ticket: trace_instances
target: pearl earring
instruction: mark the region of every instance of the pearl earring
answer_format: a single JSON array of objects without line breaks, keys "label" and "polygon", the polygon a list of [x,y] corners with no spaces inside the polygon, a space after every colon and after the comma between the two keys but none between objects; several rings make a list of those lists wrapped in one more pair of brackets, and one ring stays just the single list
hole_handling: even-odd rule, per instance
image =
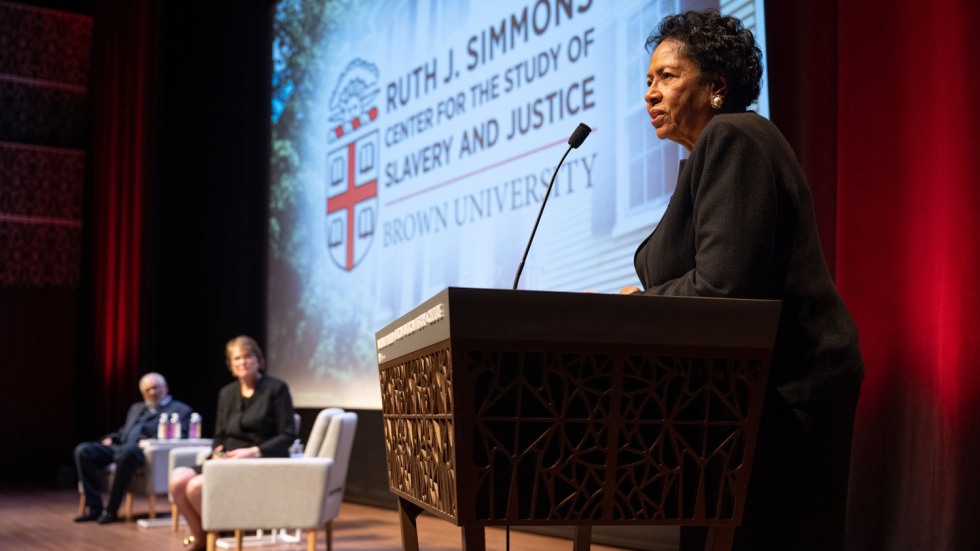
[{"label": "pearl earring", "polygon": [[710,103],[711,107],[716,110],[720,109],[723,105],[724,101],[724,95],[716,94],[711,97]]}]

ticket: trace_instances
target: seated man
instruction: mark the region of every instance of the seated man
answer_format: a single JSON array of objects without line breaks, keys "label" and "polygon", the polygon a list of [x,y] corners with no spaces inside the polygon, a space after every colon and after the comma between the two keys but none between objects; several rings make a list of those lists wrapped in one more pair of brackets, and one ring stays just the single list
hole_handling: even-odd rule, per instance
[{"label": "seated man", "polygon": [[[181,419],[182,433],[186,433],[187,423],[192,410],[188,405],[174,399],[170,396],[166,381],[162,375],[150,372],[140,378],[139,387],[144,400],[131,405],[124,425],[117,431],[106,436],[99,442],[93,441],[80,443],[75,449],[74,454],[77,471],[85,496],[85,508],[83,514],[75,518],[75,522],[97,521],[102,524],[118,521],[117,511],[134,473],[146,461],[138,443],[141,439],[156,438],[160,414],[178,413]],[[103,509],[99,485],[99,470],[114,462],[116,467],[107,507]]]}]

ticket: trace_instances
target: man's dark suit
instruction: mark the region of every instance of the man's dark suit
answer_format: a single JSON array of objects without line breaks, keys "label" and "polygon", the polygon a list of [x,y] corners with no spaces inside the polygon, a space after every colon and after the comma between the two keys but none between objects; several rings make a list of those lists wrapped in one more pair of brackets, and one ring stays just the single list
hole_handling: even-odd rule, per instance
[{"label": "man's dark suit", "polygon": [[168,396],[165,402],[150,410],[143,401],[135,403],[129,409],[124,425],[118,430],[105,436],[113,441],[108,447],[100,441],[83,442],[76,447],[74,453],[77,472],[84,491],[86,506],[90,511],[99,512],[103,510],[99,485],[99,471],[112,463],[116,464],[115,472],[106,511],[114,516],[136,469],[144,464],[145,460],[142,450],[138,445],[139,439],[156,438],[160,414],[178,413],[181,420],[182,434],[186,434],[189,416],[192,412],[191,407]]}]

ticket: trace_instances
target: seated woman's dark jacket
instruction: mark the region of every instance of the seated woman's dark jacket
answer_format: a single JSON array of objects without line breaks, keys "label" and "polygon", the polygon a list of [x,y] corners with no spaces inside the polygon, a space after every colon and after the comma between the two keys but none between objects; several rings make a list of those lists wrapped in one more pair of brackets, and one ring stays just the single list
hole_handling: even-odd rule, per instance
[{"label": "seated woman's dark jacket", "polygon": [[213,447],[222,446],[225,451],[254,446],[258,446],[263,457],[288,457],[289,447],[297,437],[292,399],[287,385],[284,381],[265,375],[257,381],[254,393],[249,399],[242,396],[240,384],[237,380],[223,387],[219,392],[216,426],[213,443]]}]

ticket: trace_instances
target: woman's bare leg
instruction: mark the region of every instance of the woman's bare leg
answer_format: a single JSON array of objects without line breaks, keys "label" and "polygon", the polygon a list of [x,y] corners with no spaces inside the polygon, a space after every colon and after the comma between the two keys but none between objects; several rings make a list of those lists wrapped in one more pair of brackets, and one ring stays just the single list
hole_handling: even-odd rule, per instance
[{"label": "woman's bare leg", "polygon": [[205,533],[202,526],[201,517],[201,505],[203,477],[190,468],[175,469],[171,475],[169,485],[170,492],[179,511],[184,517],[195,540],[192,549],[204,549],[206,542]]}]

